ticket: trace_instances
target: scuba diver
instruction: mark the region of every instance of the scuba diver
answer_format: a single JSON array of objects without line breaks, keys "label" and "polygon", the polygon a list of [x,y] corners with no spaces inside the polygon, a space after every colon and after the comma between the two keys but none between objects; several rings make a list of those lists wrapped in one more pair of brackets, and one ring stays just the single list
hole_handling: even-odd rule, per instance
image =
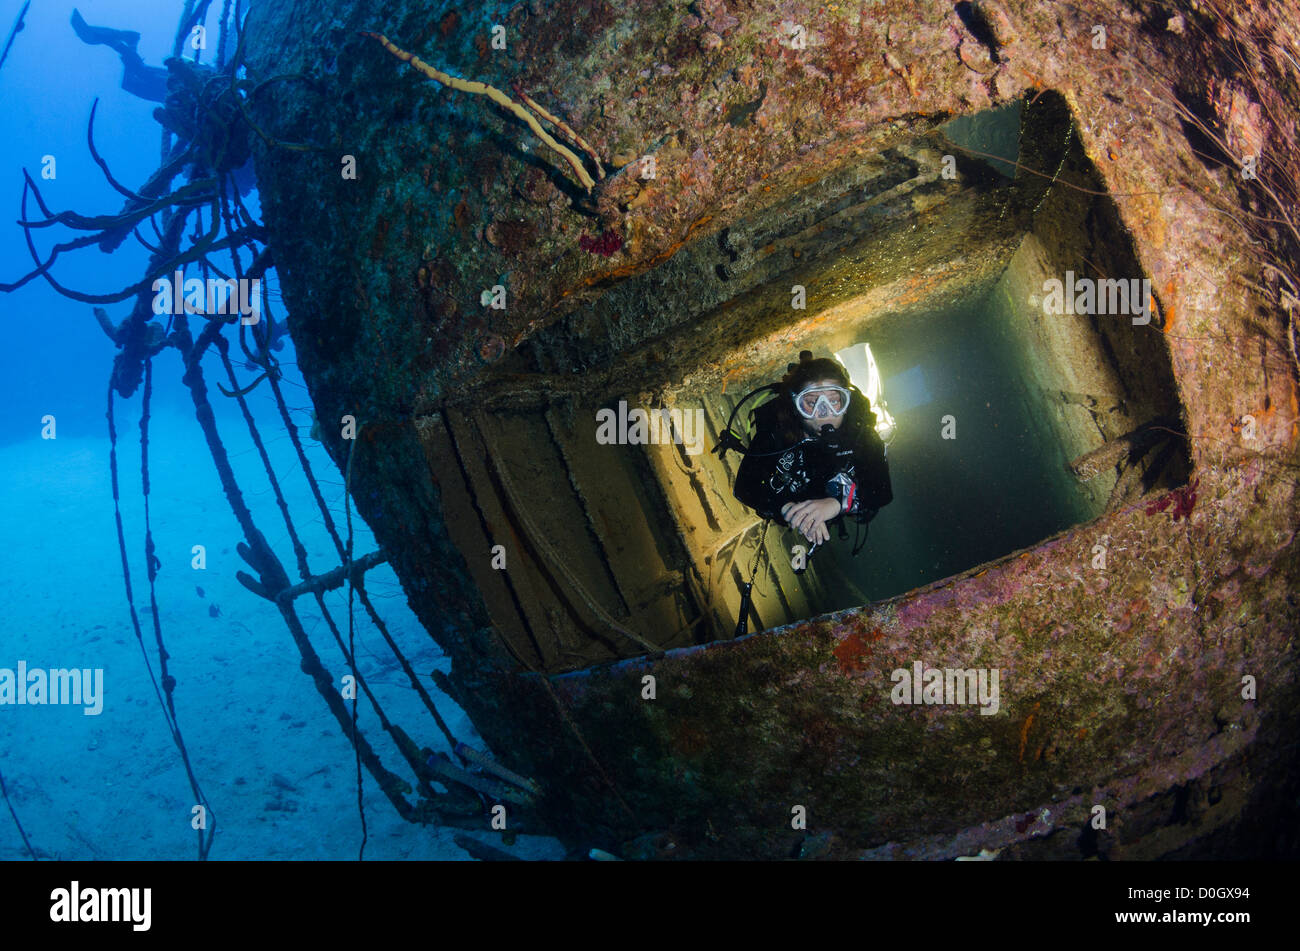
[{"label": "scuba diver", "polygon": [[136,50],[141,37],[138,32],[90,26],[74,7],[71,20],[73,28],[79,38],[88,45],[106,45],[118,53],[124,68],[122,87],[125,91],[145,100],[162,103],[166,100],[168,71],[164,68],[148,66]]},{"label": "scuba diver", "polygon": [[[830,539],[829,525],[848,515],[862,528],[893,498],[885,446],[875,429],[876,417],[868,398],[851,383],[843,366],[832,358],[815,358],[805,349],[780,382],[754,392],[771,389],[778,395],[750,412],[757,432],[746,449],[728,427],[716,452],[734,448],[745,453],[733,489],[735,497],[762,517],[798,530],[813,545],[809,552]],[[838,522],[841,538],[848,538],[843,520]]]}]

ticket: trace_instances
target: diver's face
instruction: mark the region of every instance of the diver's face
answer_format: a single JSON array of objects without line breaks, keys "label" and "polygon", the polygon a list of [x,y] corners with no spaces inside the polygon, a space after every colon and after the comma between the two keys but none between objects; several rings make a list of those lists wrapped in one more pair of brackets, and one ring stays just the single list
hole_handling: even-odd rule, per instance
[{"label": "diver's face", "polygon": [[[796,397],[796,407],[800,412],[805,430],[812,435],[818,434],[823,426],[828,424],[837,430],[844,420],[847,408],[847,392],[837,379],[831,378],[810,382]],[[812,418],[805,417],[805,413],[812,413]]]}]

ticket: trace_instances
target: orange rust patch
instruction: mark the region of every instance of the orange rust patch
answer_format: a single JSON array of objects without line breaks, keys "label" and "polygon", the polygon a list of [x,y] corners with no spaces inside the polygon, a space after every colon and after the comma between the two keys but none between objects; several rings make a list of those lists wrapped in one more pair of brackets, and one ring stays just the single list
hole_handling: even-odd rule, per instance
[{"label": "orange rust patch", "polygon": [[1173,297],[1176,285],[1174,281],[1170,280],[1162,290],[1165,306],[1163,331],[1167,333],[1174,327],[1177,315],[1177,311],[1173,301]]},{"label": "orange rust patch", "polygon": [[880,641],[884,634],[879,627],[867,634],[853,632],[832,650],[842,671],[846,673],[860,673],[868,668],[864,661],[871,655],[870,642]]},{"label": "orange rust patch", "polygon": [[1040,90],[1046,89],[1049,85],[1044,79],[1031,71],[1022,67],[1020,71],[1024,76],[1028,77],[1032,88]]},{"label": "orange rust patch", "polygon": [[1018,759],[1022,764],[1029,732],[1041,703],[1035,702],[1033,711],[1027,717],[1021,728],[1020,734],[1019,753]]}]

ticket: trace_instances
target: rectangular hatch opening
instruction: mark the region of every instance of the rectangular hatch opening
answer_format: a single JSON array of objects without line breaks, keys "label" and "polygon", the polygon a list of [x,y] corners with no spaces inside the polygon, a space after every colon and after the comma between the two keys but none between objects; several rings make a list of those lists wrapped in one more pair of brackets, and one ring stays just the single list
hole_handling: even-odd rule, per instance
[{"label": "rectangular hatch opening", "polygon": [[[498,628],[521,665],[551,673],[733,636],[762,524],[731,492],[740,457],[713,453],[736,403],[753,388],[777,380],[802,348],[824,357],[868,342],[881,371],[884,404],[896,425],[888,452],[895,500],[874,519],[861,554],[851,557],[855,529],[819,549],[802,575],[794,572],[795,533],[773,524],[766,534],[749,617],[751,633],[886,598],[996,561],[1157,489],[1183,485],[1191,473],[1158,299],[1138,264],[1132,241],[1077,136],[1065,100],[1050,92],[1030,102],[912,132],[874,155],[696,242],[653,270],[624,282],[540,333],[457,406],[448,406],[428,443],[449,526]],[[1092,312],[1054,313],[1049,291],[1055,279],[1072,303],[1087,281],[1095,282]],[[630,439],[633,409],[659,416],[648,441]],[[1114,314],[1120,280],[1147,295]]]}]

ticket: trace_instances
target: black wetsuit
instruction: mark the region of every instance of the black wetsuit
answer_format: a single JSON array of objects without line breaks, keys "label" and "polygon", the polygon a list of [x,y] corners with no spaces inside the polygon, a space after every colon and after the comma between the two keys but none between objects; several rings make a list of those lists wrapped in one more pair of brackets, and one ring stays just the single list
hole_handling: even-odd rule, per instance
[{"label": "black wetsuit", "polygon": [[[779,511],[788,503],[850,494],[851,502],[845,513],[864,524],[893,499],[885,446],[874,428],[875,417],[866,404],[857,412],[853,406],[838,430],[811,436],[801,431],[803,439],[782,453],[777,452],[785,443],[776,431],[773,400],[754,410],[757,431],[737,474],[733,495],[760,515],[787,526]],[[839,491],[833,481],[842,472],[852,484]],[[866,399],[855,393],[855,399]]]},{"label": "black wetsuit", "polygon": [[168,72],[166,68],[147,66],[136,49],[141,35],[137,32],[90,26],[74,8],[71,21],[74,31],[83,42],[90,45],[107,45],[120,55],[124,69],[122,88],[129,93],[146,100],[162,103],[166,101]]}]

